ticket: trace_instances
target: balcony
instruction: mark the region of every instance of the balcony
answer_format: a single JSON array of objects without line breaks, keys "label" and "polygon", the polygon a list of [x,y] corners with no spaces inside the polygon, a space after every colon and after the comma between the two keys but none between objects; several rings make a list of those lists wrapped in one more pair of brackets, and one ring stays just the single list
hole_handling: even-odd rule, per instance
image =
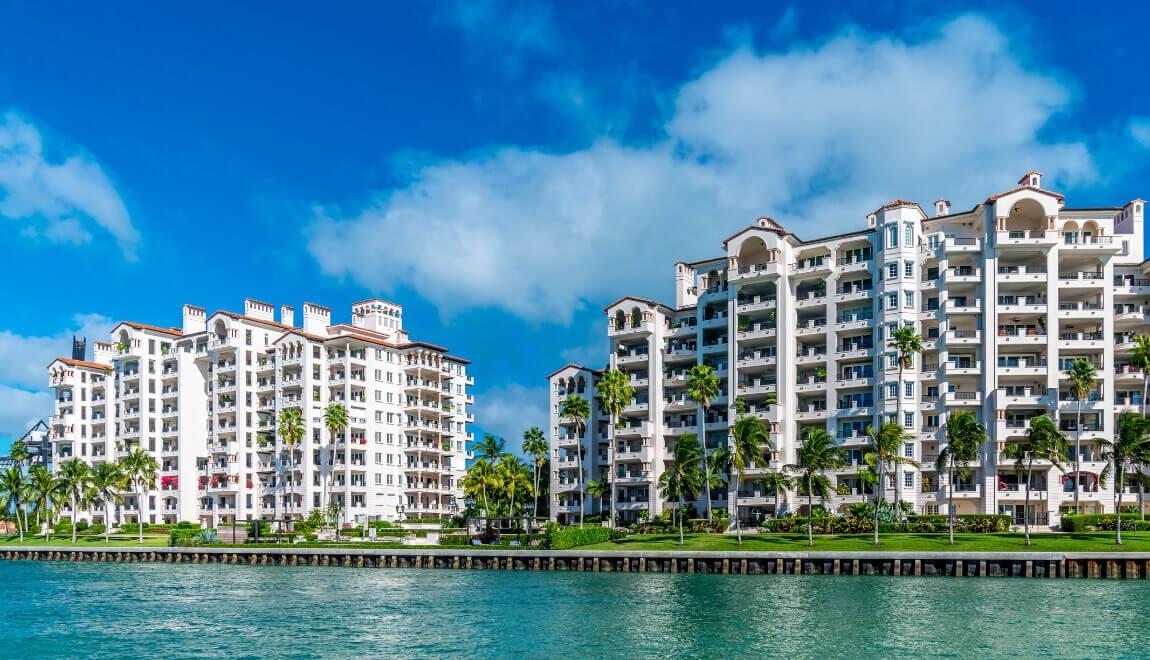
[{"label": "balcony", "polygon": [[762,394],[775,390],[776,384],[773,379],[755,378],[748,378],[739,382],[737,386],[739,395],[744,395]]},{"label": "balcony", "polygon": [[1014,230],[1016,231],[995,232],[995,244],[997,248],[1004,251],[1011,250],[1043,249],[1049,248],[1059,243],[1056,233],[1043,230]]},{"label": "balcony", "polygon": [[951,238],[947,237],[943,243],[943,249],[946,254],[965,253],[977,253],[981,251],[981,240],[976,238]]},{"label": "balcony", "polygon": [[740,325],[737,335],[738,339],[742,340],[774,337],[777,331],[777,327],[775,321],[761,321],[758,322]]},{"label": "balcony", "polygon": [[949,284],[955,284],[968,283],[975,284],[980,282],[981,278],[981,269],[969,266],[961,266],[947,269],[944,274],[945,281]]},{"label": "balcony", "polygon": [[1059,348],[1073,349],[1094,348],[1102,349],[1106,345],[1104,341],[1104,334],[1101,330],[1094,332],[1061,332],[1058,337],[1059,343]]},{"label": "balcony", "polygon": [[1041,346],[1047,344],[1047,336],[1045,331],[1036,328],[1009,326],[999,326],[997,333],[997,340],[999,344],[1014,345]]},{"label": "balcony", "polygon": [[844,286],[838,288],[835,293],[834,299],[836,303],[846,302],[860,300],[865,300],[870,299],[873,289],[865,286]]},{"label": "balcony", "polygon": [[796,364],[812,364],[821,363],[826,361],[826,346],[819,347],[810,347],[802,348],[796,352]]},{"label": "balcony", "polygon": [[615,429],[615,438],[636,437],[649,437],[651,434],[651,425],[650,421],[636,421],[632,420],[624,423],[623,425]]},{"label": "balcony", "polygon": [[956,315],[961,314],[977,314],[981,312],[981,300],[977,299],[951,299],[945,302],[945,309],[947,313]]},{"label": "balcony", "polygon": [[792,264],[789,271],[792,278],[801,279],[828,274],[831,270],[832,260],[827,256],[801,260]]},{"label": "balcony", "polygon": [[637,321],[629,319],[620,324],[613,320],[609,325],[608,334],[611,337],[625,337],[649,335],[652,331],[653,327],[652,321],[648,320]]},{"label": "balcony", "polygon": [[763,262],[741,265],[733,272],[729,272],[728,276],[731,281],[750,282],[770,279],[778,277],[780,273],[779,262]]},{"label": "balcony", "polygon": [[972,345],[980,343],[980,330],[965,329],[948,330],[945,336],[947,344],[966,345]]},{"label": "balcony", "polygon": [[819,319],[810,319],[806,321],[797,323],[797,335],[804,336],[818,334],[825,334],[826,330],[827,322],[825,318]]},{"label": "balcony", "polygon": [[1068,288],[1101,287],[1105,284],[1103,272],[1083,271],[1058,272],[1058,282],[1059,286]]},{"label": "balcony", "polygon": [[1061,233],[1059,244],[1061,252],[1089,254],[1120,254],[1122,250],[1121,243],[1110,236],[1087,236],[1076,232],[1072,233]]},{"label": "balcony", "polygon": [[944,405],[951,406],[977,406],[982,404],[982,396],[980,392],[960,391],[954,392],[946,392],[944,400]]},{"label": "balcony", "polygon": [[1047,310],[1048,299],[1042,296],[1036,296],[1000,295],[998,298],[998,307],[1000,312],[1007,312],[1015,314],[1035,314],[1033,315],[1045,314]]},{"label": "balcony", "polygon": [[1078,301],[1076,302],[1060,302],[1058,306],[1058,318],[1075,319],[1101,319],[1105,316],[1104,308],[1101,302],[1097,302]]},{"label": "balcony", "polygon": [[638,351],[633,350],[629,351],[621,351],[617,353],[617,364],[621,365],[646,363],[649,359],[649,355],[647,351]]},{"label": "balcony", "polygon": [[844,273],[868,270],[873,262],[873,257],[840,257],[836,259],[836,271],[841,274]]},{"label": "balcony", "polygon": [[775,295],[740,295],[736,302],[738,312],[747,312],[771,309],[775,308],[777,303],[777,299]]},{"label": "balcony", "polygon": [[771,350],[745,351],[740,352],[737,357],[736,365],[741,368],[745,367],[766,366],[775,364],[777,360],[776,350],[772,349]]}]

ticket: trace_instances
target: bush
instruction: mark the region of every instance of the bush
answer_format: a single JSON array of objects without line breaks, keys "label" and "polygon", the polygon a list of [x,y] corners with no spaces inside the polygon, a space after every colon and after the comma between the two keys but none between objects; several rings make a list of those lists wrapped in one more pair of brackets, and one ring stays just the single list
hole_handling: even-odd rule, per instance
[{"label": "bush", "polygon": [[[1067,532],[1103,531],[1115,531],[1117,518],[1114,514],[1063,514],[1061,518],[1061,530]],[[1127,531],[1150,531],[1150,521],[1139,520],[1136,513],[1127,518],[1124,514],[1122,521],[1122,530]]]},{"label": "bush", "polygon": [[52,533],[58,535],[71,534],[72,528],[71,520],[67,518],[60,518],[52,527]]},{"label": "bush", "polygon": [[[818,534],[851,534],[874,533],[874,519],[857,516],[836,516],[834,517],[815,517],[812,523],[813,533]],[[879,533],[940,533],[948,530],[948,517],[944,515],[909,515],[904,522],[880,522]],[[969,514],[957,516],[955,533],[982,533],[1005,532],[1009,530],[1010,517],[1005,515]],[[765,533],[806,533],[807,520],[804,515],[764,520],[759,528]]]},{"label": "bush", "polygon": [[89,534],[94,535],[103,535],[106,531],[106,525],[99,523],[89,525],[87,530]]},{"label": "bush", "polygon": [[81,520],[76,523],[75,528],[77,532],[85,532],[89,527],[89,522],[85,520]]},{"label": "bush", "polygon": [[173,547],[187,547],[195,545],[195,540],[200,531],[198,528],[194,529],[190,528],[174,528],[169,531],[169,545]]},{"label": "bush", "polygon": [[441,535],[439,539],[439,545],[446,546],[465,546],[470,544],[470,536],[465,534],[452,534],[450,535]]},{"label": "bush", "polygon": [[601,543],[621,537],[624,533],[598,526],[592,527],[574,527],[558,528],[549,524],[544,537],[546,546],[553,550],[560,550]]}]

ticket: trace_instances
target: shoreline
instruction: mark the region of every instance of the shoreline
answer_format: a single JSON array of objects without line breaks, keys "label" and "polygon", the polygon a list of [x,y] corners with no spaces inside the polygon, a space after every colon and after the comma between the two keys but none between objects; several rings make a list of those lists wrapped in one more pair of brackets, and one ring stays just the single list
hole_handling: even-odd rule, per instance
[{"label": "shoreline", "polygon": [[1150,552],[1029,552],[783,551],[565,550],[453,548],[415,549],[194,547],[188,548],[124,547],[80,549],[69,546],[19,546],[0,549],[0,561],[72,561],[314,566],[357,568],[409,568],[475,570],[732,574],[855,575],[1061,578],[1126,579],[1150,579]]}]

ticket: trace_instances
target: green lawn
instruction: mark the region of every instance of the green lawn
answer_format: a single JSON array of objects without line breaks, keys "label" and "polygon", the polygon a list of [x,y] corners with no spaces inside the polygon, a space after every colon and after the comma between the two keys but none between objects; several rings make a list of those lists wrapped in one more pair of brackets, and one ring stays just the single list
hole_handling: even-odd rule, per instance
[{"label": "green lawn", "polygon": [[[125,547],[142,547],[137,542],[138,536],[134,534],[110,534],[110,543],[105,543],[103,535],[79,535],[75,547],[89,549]],[[71,535],[52,535],[46,542],[42,535],[34,537],[26,536],[22,542],[17,534],[8,536],[0,536],[0,548],[7,546],[71,546]],[[158,535],[145,533],[143,539],[143,546],[152,547],[160,547],[167,546],[169,538],[168,534]]]},{"label": "green lawn", "polygon": [[1022,533],[970,534],[955,534],[956,545],[948,545],[948,534],[885,534],[880,537],[880,546],[874,546],[872,535],[816,536],[813,548],[807,545],[807,536],[795,534],[745,535],[741,547],[734,535],[687,535],[685,545],[680,546],[678,534],[634,535],[621,540],[577,548],[581,550],[611,549],[616,550],[774,551],[937,551],[1004,552],[1021,551],[1044,552],[1150,552],[1150,532],[1123,532],[1123,545],[1116,545],[1113,532],[1071,533],[1032,534],[1032,546],[1025,546]]}]

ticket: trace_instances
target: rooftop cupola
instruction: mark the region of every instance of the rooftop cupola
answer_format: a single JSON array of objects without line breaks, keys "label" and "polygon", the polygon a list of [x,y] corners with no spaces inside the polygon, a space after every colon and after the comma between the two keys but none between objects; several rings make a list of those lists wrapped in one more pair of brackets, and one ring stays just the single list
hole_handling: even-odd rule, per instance
[{"label": "rooftop cupola", "polygon": [[1023,176],[1018,182],[1020,186],[1041,189],[1041,185],[1042,173],[1035,171],[1030,171]]},{"label": "rooftop cupola", "polygon": [[950,214],[951,201],[944,199],[937,199],[934,203],[936,217],[946,216]]}]

